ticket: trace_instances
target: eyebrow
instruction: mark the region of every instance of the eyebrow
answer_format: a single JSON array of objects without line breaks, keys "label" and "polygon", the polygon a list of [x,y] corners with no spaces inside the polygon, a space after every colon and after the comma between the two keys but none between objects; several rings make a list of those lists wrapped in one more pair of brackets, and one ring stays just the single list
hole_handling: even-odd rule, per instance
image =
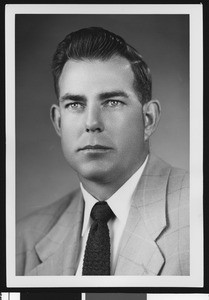
[{"label": "eyebrow", "polygon": [[103,100],[108,98],[121,97],[128,98],[128,94],[122,91],[114,91],[110,92],[105,92],[100,94],[100,99]]},{"label": "eyebrow", "polygon": [[[98,95],[100,100],[104,100],[109,98],[120,97],[128,98],[128,94],[126,92],[120,91],[113,91],[109,92],[104,92]],[[60,102],[67,101],[67,100],[78,101],[85,101],[86,99],[86,97],[82,95],[76,95],[67,93],[59,99]]]},{"label": "eyebrow", "polygon": [[83,101],[87,98],[84,96],[79,95],[75,95],[67,93],[59,99],[60,102],[67,101],[65,100],[79,101]]}]

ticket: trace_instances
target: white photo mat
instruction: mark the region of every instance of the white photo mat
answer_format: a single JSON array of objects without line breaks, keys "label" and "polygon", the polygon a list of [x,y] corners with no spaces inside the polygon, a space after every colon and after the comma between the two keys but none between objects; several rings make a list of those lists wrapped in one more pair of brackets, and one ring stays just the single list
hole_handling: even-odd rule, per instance
[{"label": "white photo mat", "polygon": [[[203,152],[203,132],[202,128],[203,100],[203,66],[202,49],[203,45],[202,36],[202,5],[6,5],[6,117],[6,205],[6,242],[7,260],[6,264],[7,276],[7,286],[10,287],[199,287],[203,286],[203,176],[202,172]],[[191,242],[190,263],[190,276],[104,276],[100,277],[94,276],[79,277],[73,276],[16,276],[15,273],[15,14],[67,14],[75,14],[160,14],[185,14],[189,15],[190,21],[190,187],[190,201],[191,205],[190,212],[191,227],[190,232]],[[195,201],[199,199],[202,201]]]}]

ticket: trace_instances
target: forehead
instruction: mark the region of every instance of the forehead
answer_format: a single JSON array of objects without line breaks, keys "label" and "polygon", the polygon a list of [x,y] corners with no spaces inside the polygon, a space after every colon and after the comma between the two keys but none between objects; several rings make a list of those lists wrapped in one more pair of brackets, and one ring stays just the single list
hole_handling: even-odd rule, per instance
[{"label": "forehead", "polygon": [[128,60],[119,56],[116,56],[104,61],[98,59],[88,60],[89,59],[81,60],[68,60],[64,66],[59,81],[60,94],[66,93],[68,89],[72,92],[83,92],[87,90],[95,91],[96,92],[101,90],[114,89],[127,89],[132,90],[133,88],[134,75],[130,64]]}]

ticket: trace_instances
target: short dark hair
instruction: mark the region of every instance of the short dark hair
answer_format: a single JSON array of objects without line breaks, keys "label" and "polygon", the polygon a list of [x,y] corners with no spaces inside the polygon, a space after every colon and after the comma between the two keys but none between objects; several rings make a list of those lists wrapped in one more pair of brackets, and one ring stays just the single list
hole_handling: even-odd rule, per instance
[{"label": "short dark hair", "polygon": [[126,58],[130,63],[134,76],[134,87],[142,104],[143,104],[151,100],[152,95],[152,83],[150,70],[140,54],[131,46],[125,42],[125,40],[119,36],[111,32],[100,27],[92,27],[88,28],[85,28],[71,33],[66,36],[64,40],[60,42],[53,57],[52,66],[52,73],[53,73],[55,92],[58,99],[59,97],[59,79],[65,63],[70,59],[78,60],[87,59],[99,59],[103,61],[110,59],[112,56],[117,55]]}]

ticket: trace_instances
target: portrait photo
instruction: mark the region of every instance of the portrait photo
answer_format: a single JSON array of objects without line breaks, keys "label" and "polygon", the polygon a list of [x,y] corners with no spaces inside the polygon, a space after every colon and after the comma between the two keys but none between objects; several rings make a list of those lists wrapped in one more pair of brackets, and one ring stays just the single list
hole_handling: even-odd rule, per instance
[{"label": "portrait photo", "polygon": [[86,287],[201,286],[203,281],[202,154],[202,74],[201,5],[6,5],[6,59],[7,175],[7,286],[38,287]]}]

